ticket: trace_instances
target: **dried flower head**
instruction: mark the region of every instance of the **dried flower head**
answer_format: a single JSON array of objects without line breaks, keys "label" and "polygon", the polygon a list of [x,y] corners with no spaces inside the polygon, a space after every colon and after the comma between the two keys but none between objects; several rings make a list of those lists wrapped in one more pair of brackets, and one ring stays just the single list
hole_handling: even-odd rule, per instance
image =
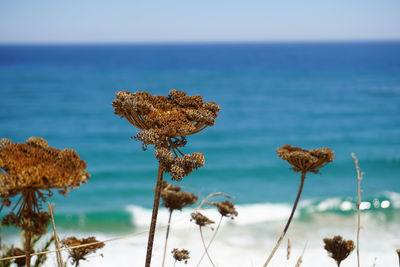
[{"label": "dried flower head", "polygon": [[192,193],[181,191],[181,187],[179,186],[174,186],[171,184],[169,184],[165,181],[163,181],[161,196],[162,197],[164,206],[169,209],[170,213],[174,210],[183,210],[181,209],[187,206],[192,205],[196,202],[198,198]]},{"label": "dried flower head", "polygon": [[215,223],[215,222],[211,220],[207,217],[203,215],[199,212],[195,212],[191,213],[191,221],[193,220],[196,222],[194,223],[200,226],[200,227]]},{"label": "dried flower head", "polygon": [[323,240],[325,244],[324,248],[327,250],[329,256],[332,257],[337,263],[340,267],[340,263],[349,256],[349,255],[354,249],[354,244],[352,240],[344,240],[339,234],[338,236],[334,236],[331,240],[331,238],[324,238]]},{"label": "dried flower head", "polygon": [[293,147],[290,145],[286,145],[277,149],[277,154],[278,152],[279,157],[286,161],[293,166],[293,170],[297,172],[309,172],[318,173],[319,169],[326,165],[334,160],[334,153],[331,149],[327,148],[323,148],[310,150],[305,150],[298,147]]},{"label": "dried flower head", "polygon": [[146,92],[140,92],[132,93],[125,91],[116,92],[116,98],[112,103],[116,115],[126,118],[131,124],[142,131],[135,137],[146,145],[154,145],[157,147],[164,147],[169,146],[176,147],[178,144],[172,141],[178,137],[182,137],[196,133],[204,129],[208,126],[213,126],[218,114],[220,107],[216,104],[212,102],[203,102],[202,96],[187,96],[185,92],[175,90],[171,90],[168,97],[162,96],[154,96]]},{"label": "dried flower head", "polygon": [[173,153],[169,151],[165,148],[160,148],[155,151],[156,157],[162,165],[165,172],[170,173],[172,177],[172,180],[177,181],[181,181],[184,177],[188,175],[195,169],[202,167],[205,163],[205,159],[203,153],[197,152],[190,154],[183,155],[183,157],[180,157],[177,155],[174,157]]},{"label": "dried flower head", "polygon": [[[77,237],[69,237],[61,241],[62,245],[67,248],[76,246],[85,245],[81,247],[69,249],[69,258],[71,258],[71,263],[76,265],[74,266],[79,266],[79,262],[82,260],[86,260],[87,255],[94,253],[99,249],[104,247],[106,245],[102,242],[97,241],[95,237],[91,237],[80,239],[75,238]],[[87,244],[91,244],[90,245],[86,245]]]},{"label": "dried flower head", "polygon": [[178,250],[177,248],[174,248],[171,253],[172,253],[175,260],[178,261],[184,261],[186,265],[187,264],[189,257],[190,259],[189,252],[189,251],[185,249]]},{"label": "dried flower head", "polygon": [[238,215],[238,213],[235,208],[233,203],[227,200],[223,202],[219,202],[211,203],[211,205],[216,206],[219,212],[222,216],[229,217],[232,219]]},{"label": "dried flower head", "polygon": [[[9,253],[10,256],[13,257],[25,255],[25,251],[19,248],[15,247],[11,247]],[[22,257],[14,259],[14,263],[19,267],[21,267],[25,266],[25,257]],[[34,251],[32,248],[31,253],[34,253]]]},{"label": "dried flower head", "polygon": [[[61,150],[49,147],[45,139],[35,137],[31,137],[24,143],[13,143],[9,140],[3,138],[1,141],[0,152],[0,197],[2,200],[2,207],[12,205],[10,198],[19,195],[21,196],[14,206],[8,216],[3,218],[2,225],[8,225],[13,224],[25,230],[39,234],[43,234],[49,219],[47,212],[41,212],[41,202],[51,195],[51,189],[60,189],[60,193],[65,194],[68,188],[75,188],[86,182],[90,175],[85,171],[86,163],[80,159],[77,153],[71,149],[67,149]],[[21,207],[15,215],[14,212],[18,206]]]}]

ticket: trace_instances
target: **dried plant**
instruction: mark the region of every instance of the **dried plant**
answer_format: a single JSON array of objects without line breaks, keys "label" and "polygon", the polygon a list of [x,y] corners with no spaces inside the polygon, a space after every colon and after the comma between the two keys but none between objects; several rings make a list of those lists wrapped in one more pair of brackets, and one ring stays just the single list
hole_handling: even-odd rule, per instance
[{"label": "dried plant", "polygon": [[263,267],[267,266],[270,261],[281,243],[288,229],[296,209],[299,200],[301,195],[305,179],[308,172],[317,173],[320,171],[318,170],[334,160],[334,153],[331,149],[327,148],[323,148],[310,150],[305,150],[298,147],[293,147],[290,145],[285,145],[277,149],[277,153],[280,158],[286,161],[293,166],[292,170],[296,172],[301,172],[301,180],[297,196],[295,201],[290,215],[286,225],[277,243],[267,259]]},{"label": "dried plant", "polygon": [[286,259],[289,260],[290,259],[291,249],[291,240],[292,239],[288,238],[287,249],[287,254]]},{"label": "dried plant", "polygon": [[356,248],[357,255],[357,259],[358,267],[360,267],[359,247],[359,239],[361,227],[361,221],[360,223],[361,217],[360,211],[361,199],[361,191],[362,193],[361,186],[361,182],[365,173],[361,172],[358,164],[358,160],[354,153],[351,153],[351,156],[354,160],[355,165],[356,169],[357,177],[357,199],[358,197],[357,206],[357,242],[357,250]]},{"label": "dried plant", "polygon": [[198,266],[200,266],[200,264],[205,255],[206,254],[207,254],[210,247],[215,238],[218,231],[220,227],[223,217],[225,217],[229,218],[233,220],[237,215],[238,217],[238,213],[235,208],[233,203],[227,200],[223,202],[207,202],[209,205],[217,207],[218,211],[219,212],[221,216],[215,231],[206,248],[197,265]]},{"label": "dried plant", "polygon": [[90,175],[85,171],[86,163],[80,159],[77,153],[71,149],[67,149],[61,150],[49,147],[45,139],[35,137],[31,137],[24,143],[13,143],[7,139],[2,138],[0,149],[0,196],[2,204],[0,210],[5,206],[11,206],[12,204],[10,199],[19,195],[16,202],[9,213],[2,219],[2,225],[8,226],[13,225],[22,229],[25,233],[25,241],[26,265],[30,267],[31,238],[32,234],[40,235],[46,232],[46,228],[50,219],[49,213],[41,211],[42,207],[42,202],[52,195],[52,189],[58,189],[61,194],[67,194],[69,188],[73,189],[86,182]]},{"label": "dried plant", "polygon": [[165,181],[163,181],[161,193],[161,197],[163,200],[163,204],[169,211],[169,216],[165,242],[163,255],[162,266],[164,266],[165,262],[166,253],[169,234],[172,214],[174,210],[181,210],[185,207],[194,204],[197,200],[199,198],[192,193],[181,191],[181,186],[174,186],[171,184],[169,184]]},{"label": "dried plant", "polygon": [[116,92],[116,98],[112,103],[116,115],[126,118],[133,126],[141,130],[133,139],[143,142],[143,148],[146,149],[148,145],[154,145],[159,163],[157,182],[154,199],[152,217],[150,227],[145,267],[150,267],[154,236],[159,204],[163,177],[163,173],[167,172],[171,174],[173,180],[180,180],[195,169],[204,166],[204,156],[200,153],[195,153],[188,155],[184,155],[179,148],[184,147],[187,143],[186,136],[200,132],[209,126],[213,126],[218,114],[220,107],[213,102],[203,102],[202,96],[187,96],[185,92],[175,90],[171,90],[169,96],[154,96],[146,92],[140,92],[132,93],[125,91]]},{"label": "dried plant", "polygon": [[339,234],[338,236],[334,236],[331,240],[331,238],[324,238],[323,240],[325,244],[324,248],[327,250],[329,256],[333,258],[336,262],[338,266],[339,267],[342,261],[347,258],[354,249],[354,244],[352,240],[344,240]]},{"label": "dried plant", "polygon": [[[207,248],[205,244],[204,238],[202,230],[202,227],[212,224],[216,223],[210,219],[199,212],[194,212],[192,213],[191,214],[191,221],[193,221],[199,226],[200,234],[204,249],[205,249],[205,253],[206,253],[212,265],[215,266],[208,252]],[[214,229],[212,228],[211,228],[212,230]]]},{"label": "dried plant", "polygon": [[189,251],[185,249],[182,249],[180,250],[176,248],[174,248],[171,253],[172,253],[176,264],[176,261],[184,261],[185,264],[187,264],[189,257],[190,259],[189,252]]},{"label": "dried plant", "polygon": [[[90,237],[86,238],[78,239],[75,237],[69,237],[67,238],[62,240],[61,242],[63,246],[67,248],[76,246],[85,245],[87,246],[85,246],[74,248],[69,249],[69,258],[71,259],[71,263],[75,265],[75,267],[79,266],[80,261],[83,260],[87,260],[86,257],[90,254],[94,253],[99,249],[103,248],[105,245],[104,243],[97,241],[95,237]],[[89,244],[91,245],[86,245]]]}]

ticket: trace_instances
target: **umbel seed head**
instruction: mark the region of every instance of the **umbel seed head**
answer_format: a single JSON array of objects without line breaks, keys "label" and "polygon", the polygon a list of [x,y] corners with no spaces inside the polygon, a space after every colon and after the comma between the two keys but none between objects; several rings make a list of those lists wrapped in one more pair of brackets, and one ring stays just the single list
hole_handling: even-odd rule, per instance
[{"label": "umbel seed head", "polygon": [[194,223],[200,226],[200,227],[215,223],[214,221],[210,220],[210,219],[199,212],[194,212],[192,213],[191,214],[191,220],[193,220],[196,222]]},{"label": "umbel seed head", "polygon": [[185,207],[191,205],[192,205],[196,202],[198,198],[192,193],[181,191],[181,187],[179,186],[174,186],[171,184],[169,184],[165,181],[163,181],[161,196],[162,197],[164,206],[169,209],[170,213],[174,210],[181,210]]},{"label": "umbel seed head", "polygon": [[298,147],[293,147],[290,145],[285,145],[277,149],[277,153],[280,158],[286,161],[293,166],[293,170],[297,172],[309,172],[318,173],[319,169],[323,167],[330,162],[334,161],[334,152],[328,148],[324,148],[309,150],[302,149]]},{"label": "umbel seed head", "polygon": [[238,213],[235,208],[233,204],[233,203],[228,200],[227,200],[223,202],[219,202],[211,203],[211,205],[216,206],[219,212],[222,216],[231,218],[232,219],[238,215]]},{"label": "umbel seed head", "polygon": [[339,267],[341,265],[340,264],[343,260],[347,258],[354,249],[354,244],[352,240],[345,240],[339,235],[337,236],[332,237],[334,238],[324,238],[323,240],[325,244],[324,248],[327,250],[329,256],[332,257],[337,263]]},{"label": "umbel seed head", "polygon": [[24,143],[13,143],[9,140],[3,138],[1,142],[0,151],[0,197],[7,200],[12,197],[28,189],[37,190],[42,190],[61,189],[61,193],[65,193],[69,188],[73,189],[80,186],[82,183],[86,183],[90,175],[85,169],[86,165],[85,161],[81,160],[76,152],[71,149],[60,150],[55,148],[49,147],[45,139],[36,137],[31,137]]},{"label": "umbel seed head", "polygon": [[132,93],[125,91],[116,92],[116,98],[112,103],[116,115],[126,118],[131,124],[142,131],[137,134],[136,139],[143,142],[146,145],[154,145],[157,147],[165,147],[171,144],[173,138],[182,137],[194,134],[204,129],[208,126],[213,126],[220,110],[219,106],[213,102],[203,102],[202,96],[187,96],[185,92],[175,90],[171,90],[169,96],[154,96],[146,92],[140,92]]},{"label": "umbel seed head", "polygon": [[187,264],[189,257],[190,259],[189,252],[189,251],[185,249],[182,249],[180,250],[176,248],[174,248],[171,253],[172,253],[175,260],[178,261],[184,261],[186,265]]}]

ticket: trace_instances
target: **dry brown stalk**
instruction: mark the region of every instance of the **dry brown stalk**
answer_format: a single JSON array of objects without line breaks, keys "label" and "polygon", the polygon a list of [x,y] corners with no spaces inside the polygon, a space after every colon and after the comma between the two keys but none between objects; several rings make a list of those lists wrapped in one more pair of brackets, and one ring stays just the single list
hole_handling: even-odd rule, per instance
[{"label": "dry brown stalk", "polygon": [[25,256],[26,266],[30,267],[31,253],[31,240],[32,234],[40,235],[46,232],[46,228],[50,218],[49,213],[41,211],[41,203],[47,199],[52,194],[51,190],[58,188],[60,193],[66,195],[69,188],[73,189],[86,182],[90,176],[85,170],[86,164],[73,149],[68,149],[61,150],[49,147],[46,140],[36,137],[31,137],[24,143],[13,143],[7,139],[1,139],[0,146],[0,190],[1,206],[0,210],[5,206],[11,206],[11,198],[20,195],[8,214],[2,220],[2,225],[8,226],[13,225],[25,232]]},{"label": "dry brown stalk", "polygon": [[179,148],[187,145],[186,136],[200,132],[209,126],[213,126],[218,114],[220,107],[213,102],[203,102],[202,96],[187,96],[185,92],[175,90],[171,90],[169,96],[154,96],[146,92],[140,92],[132,93],[125,91],[116,92],[116,98],[112,103],[116,115],[126,118],[133,126],[141,130],[133,139],[143,142],[143,148],[146,149],[148,145],[154,145],[156,149],[156,157],[159,162],[159,167],[149,234],[145,266],[150,267],[155,230],[163,177],[163,172],[167,172],[171,174],[173,180],[180,180],[194,170],[204,165],[204,156],[200,153],[195,153],[188,155],[184,155]]},{"label": "dry brown stalk", "polygon": [[400,249],[397,249],[396,251],[398,255],[399,261],[399,267],[400,265]]},{"label": "dry brown stalk", "polygon": [[58,267],[64,267],[61,254],[60,250],[60,246],[59,241],[60,243],[56,230],[56,228],[53,214],[53,210],[51,205],[50,202],[47,202],[51,218],[52,225],[54,234],[54,237],[56,249],[56,255],[57,259]]},{"label": "dry brown stalk", "polygon": [[266,267],[269,263],[278,248],[283,240],[288,229],[294,214],[303,189],[304,183],[306,176],[306,172],[318,173],[320,168],[324,167],[325,165],[334,160],[334,153],[331,149],[327,148],[314,149],[309,151],[302,149],[298,147],[293,147],[290,145],[286,145],[277,149],[278,156],[282,159],[286,161],[293,166],[292,170],[296,172],[301,172],[301,179],[299,188],[291,213],[283,231],[276,244],[263,266]]},{"label": "dry brown stalk", "polygon": [[331,240],[331,238],[324,238],[323,240],[325,244],[324,248],[327,250],[329,256],[333,258],[336,262],[338,266],[339,267],[342,261],[347,258],[354,249],[354,242],[351,240],[344,240],[339,234],[338,236],[334,236]]},{"label": "dry brown stalk", "polygon": [[292,239],[288,238],[287,249],[287,255],[286,259],[289,260],[290,259],[291,249],[291,240]]},{"label": "dry brown stalk", "polygon": [[357,194],[358,198],[357,205],[357,215],[358,213],[357,219],[358,217],[357,224],[357,244],[356,248],[357,254],[357,259],[358,267],[360,267],[359,247],[359,239],[361,227],[360,218],[360,213],[361,197],[361,193],[363,192],[361,189],[361,182],[363,179],[363,177],[364,173],[360,171],[360,169],[358,163],[358,159],[352,151],[351,156],[354,160],[355,165],[357,174]]}]

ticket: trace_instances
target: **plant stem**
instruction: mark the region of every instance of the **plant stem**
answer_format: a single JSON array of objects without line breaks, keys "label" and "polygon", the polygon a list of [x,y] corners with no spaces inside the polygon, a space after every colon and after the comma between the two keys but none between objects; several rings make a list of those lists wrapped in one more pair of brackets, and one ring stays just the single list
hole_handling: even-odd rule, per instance
[{"label": "plant stem", "polygon": [[163,258],[162,263],[162,267],[164,267],[165,263],[166,254],[168,238],[169,236],[170,224],[173,210],[170,210],[169,216],[167,229],[166,234],[166,238],[164,248]]},{"label": "plant stem", "polygon": [[56,230],[55,222],[54,220],[53,211],[50,203],[48,202],[47,202],[51,218],[54,234],[54,238],[55,242],[56,252],[58,267],[63,267],[63,263],[61,254],[60,249],[59,241],[58,236]]},{"label": "plant stem", "polygon": [[155,231],[157,219],[159,204],[160,199],[161,191],[163,176],[163,167],[161,163],[159,163],[157,181],[154,199],[152,215],[150,228],[149,233],[146,258],[145,267],[150,267],[152,255],[152,251],[154,240]]},{"label": "plant stem", "polygon": [[205,251],[205,252],[207,255],[212,265],[215,267],[215,266],[208,252],[208,250],[205,244],[205,243],[202,231],[202,227],[200,226],[199,225],[201,238]]},{"label": "plant stem", "polygon": [[296,199],[293,206],[290,216],[284,229],[277,243],[263,266],[264,267],[266,267],[272,258],[276,251],[280,245],[288,229],[295,212],[297,205],[301,195],[304,183],[306,176],[306,172],[304,171],[302,171],[301,176],[301,181]]},{"label": "plant stem", "polygon": [[354,153],[351,153],[351,157],[354,159],[357,175],[357,191],[358,195],[357,210],[358,216],[357,235],[357,259],[358,267],[360,267],[359,247],[359,238],[361,226],[360,223],[360,213],[361,195],[361,191],[362,193],[361,186],[361,181],[363,178],[363,173],[360,172],[360,169],[358,164],[358,160]]},{"label": "plant stem", "polygon": [[205,255],[209,248],[211,244],[215,238],[216,235],[218,230],[219,230],[219,226],[220,227],[223,216],[221,215],[217,228],[216,228],[212,237],[209,243],[205,252],[204,252],[197,265],[197,267],[201,265],[200,264]]}]

